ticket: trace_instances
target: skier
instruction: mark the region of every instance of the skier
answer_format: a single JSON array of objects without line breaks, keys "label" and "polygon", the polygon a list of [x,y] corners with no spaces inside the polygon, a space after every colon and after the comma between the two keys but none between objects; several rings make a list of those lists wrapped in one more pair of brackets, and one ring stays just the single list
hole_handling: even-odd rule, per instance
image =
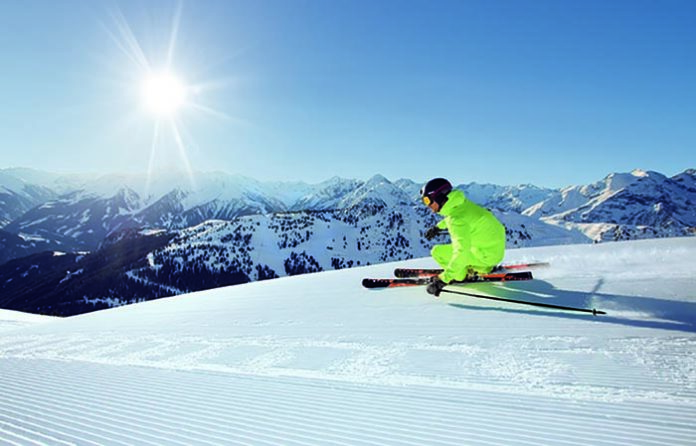
[{"label": "skier", "polygon": [[442,231],[449,231],[452,243],[448,244],[435,245],[431,252],[434,259],[444,270],[441,274],[435,276],[427,287],[427,292],[437,297],[445,286],[453,281],[460,281],[473,278],[477,274],[488,274],[504,257],[506,235],[505,228],[491,212],[467,199],[462,191],[454,189],[448,179],[436,178],[427,182],[420,191],[422,202],[434,212],[444,217],[439,223],[426,231],[425,236],[428,240],[432,240]]}]

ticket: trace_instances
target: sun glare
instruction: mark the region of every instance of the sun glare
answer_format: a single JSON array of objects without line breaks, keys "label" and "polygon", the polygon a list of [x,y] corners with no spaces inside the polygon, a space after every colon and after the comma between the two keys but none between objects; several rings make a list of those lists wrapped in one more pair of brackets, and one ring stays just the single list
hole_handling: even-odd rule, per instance
[{"label": "sun glare", "polygon": [[159,117],[171,117],[180,109],[185,102],[186,98],[186,88],[182,82],[174,75],[170,73],[151,74],[143,83],[142,90],[144,104],[148,111]]},{"label": "sun glare", "polygon": [[[171,67],[177,66],[182,67],[188,66],[184,60],[174,65],[176,45],[178,41],[184,1],[179,0],[172,15],[170,30],[152,28],[145,31],[155,36],[154,42],[167,43],[157,50],[160,45],[153,45],[154,54],[146,54],[133,30],[120,9],[113,11],[114,27],[105,27],[107,33],[131,69],[126,73],[124,87],[129,92],[128,96],[136,100],[134,117],[143,118],[145,114],[149,115],[148,124],[153,124],[146,188],[148,192],[159,166],[169,166],[173,161],[184,168],[192,185],[196,184],[189,157],[188,148],[195,143],[186,128],[186,120],[200,114],[226,119],[230,117],[201,103],[203,90],[223,87],[225,83],[193,78],[181,79]],[[119,62],[117,72],[121,74],[123,67]],[[157,60],[157,65],[152,65],[151,60]]]}]

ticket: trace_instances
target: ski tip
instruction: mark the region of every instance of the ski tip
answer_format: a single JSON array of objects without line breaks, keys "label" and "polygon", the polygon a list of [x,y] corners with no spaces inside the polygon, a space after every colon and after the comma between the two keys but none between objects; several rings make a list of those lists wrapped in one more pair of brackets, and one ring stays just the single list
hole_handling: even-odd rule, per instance
[{"label": "ski tip", "polygon": [[533,275],[531,271],[523,271],[525,272],[520,272],[512,276],[512,279],[508,278],[508,280],[533,280]]}]

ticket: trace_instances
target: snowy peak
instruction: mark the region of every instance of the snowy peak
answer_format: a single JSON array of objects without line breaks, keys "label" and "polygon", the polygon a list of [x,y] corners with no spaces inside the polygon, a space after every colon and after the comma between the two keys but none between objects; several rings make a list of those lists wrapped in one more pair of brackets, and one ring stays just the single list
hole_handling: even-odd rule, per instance
[{"label": "snowy peak", "polygon": [[[284,212],[362,209],[365,215],[396,209],[420,206],[419,190],[423,184],[404,179],[392,182],[380,174],[363,181],[335,177],[318,184],[278,182],[263,182],[243,176],[215,172],[192,175],[174,172],[154,177],[144,175],[50,176],[38,183],[27,182],[41,176],[40,171],[0,170],[0,226],[13,233],[64,244],[65,249],[90,249],[98,245],[97,237],[125,227],[180,229],[199,224],[209,219],[232,220],[243,216]],[[696,170],[690,169],[669,179],[658,172],[637,169],[627,173],[613,173],[594,183],[555,190],[528,185],[505,186],[471,183],[458,186],[471,200],[502,213],[513,212],[572,230],[578,225],[600,224],[613,230],[622,225],[621,231],[651,235],[683,235],[694,223]],[[594,226],[587,235],[596,240],[596,234],[601,232]],[[43,185],[59,183],[63,186],[52,189]],[[60,195],[57,191],[68,187],[68,193]],[[636,225],[653,227],[649,230],[639,229]]]},{"label": "snowy peak", "polygon": [[123,188],[117,191],[113,196],[105,198],[89,191],[76,191],[31,209],[20,218],[15,220],[5,228],[9,231],[30,238],[56,242],[67,250],[82,249],[94,249],[112,231],[131,225],[133,212],[140,207],[140,199],[137,193],[127,188]]},{"label": "snowy peak", "polygon": [[20,169],[6,169],[0,171],[0,228],[4,227],[12,221],[19,217],[32,208],[56,197],[56,193],[50,189],[39,184],[30,182],[24,179],[24,171]]},{"label": "snowy peak", "polygon": [[337,177],[334,177],[329,180],[307,189],[305,195],[301,197],[288,208],[293,211],[310,210],[324,210],[337,209],[341,206],[339,204],[344,197],[363,185],[362,181],[345,179]]},{"label": "snowy peak", "polygon": [[554,191],[549,189],[537,187],[529,184],[513,186],[499,186],[487,184],[482,185],[475,183],[459,187],[464,191],[468,198],[487,207],[506,211],[509,210],[520,213],[532,206],[548,198]]},{"label": "snowy peak", "polygon": [[609,175],[603,181],[581,188],[573,187],[562,190],[560,199],[555,197],[525,211],[525,215],[534,216],[542,215],[545,222],[582,230],[594,241],[691,235],[696,224],[696,213],[693,205],[696,201],[696,190],[693,186],[693,177],[687,172],[669,178],[657,172],[640,170],[635,170],[630,173]]},{"label": "snowy peak", "polygon": [[629,173],[614,173],[610,174],[600,181],[585,186],[570,186],[562,189],[558,192],[552,192],[550,197],[524,210],[522,214],[533,217],[551,217],[555,215],[565,219],[565,215],[573,215],[578,212],[585,212],[608,200],[617,193],[640,181],[660,182],[667,178],[657,172],[650,172],[636,169]]},{"label": "snowy peak", "polygon": [[686,191],[691,194],[695,188],[696,190],[696,169],[689,169],[685,171],[672,177],[672,180]]},{"label": "snowy peak", "polygon": [[377,208],[389,208],[414,205],[411,199],[403,190],[392,183],[382,175],[375,175],[351,193],[344,197],[339,203],[339,208],[346,209],[361,206],[365,206]]}]

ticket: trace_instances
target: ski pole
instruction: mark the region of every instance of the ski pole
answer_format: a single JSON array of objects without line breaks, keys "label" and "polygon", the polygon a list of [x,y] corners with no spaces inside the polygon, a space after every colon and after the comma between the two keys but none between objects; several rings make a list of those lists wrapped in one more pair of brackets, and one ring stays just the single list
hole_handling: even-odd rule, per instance
[{"label": "ski pole", "polygon": [[525,301],[501,298],[471,293],[442,289],[441,292],[463,295],[477,298],[488,299],[497,301],[514,303],[548,308],[588,313],[595,315],[605,315],[606,312],[594,309],[588,309],[555,305],[551,304],[540,303]]}]

